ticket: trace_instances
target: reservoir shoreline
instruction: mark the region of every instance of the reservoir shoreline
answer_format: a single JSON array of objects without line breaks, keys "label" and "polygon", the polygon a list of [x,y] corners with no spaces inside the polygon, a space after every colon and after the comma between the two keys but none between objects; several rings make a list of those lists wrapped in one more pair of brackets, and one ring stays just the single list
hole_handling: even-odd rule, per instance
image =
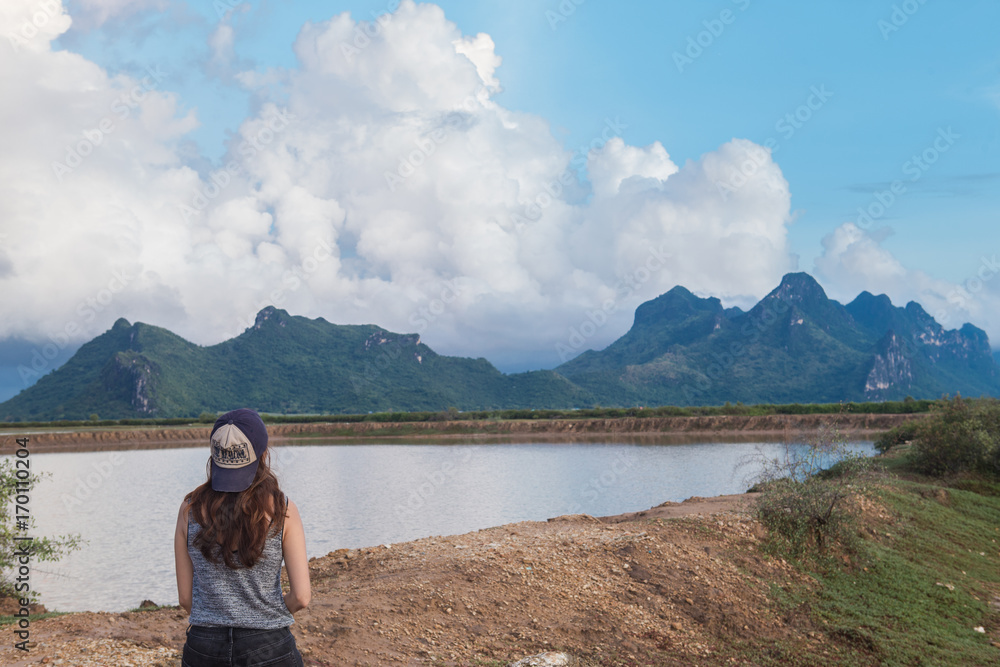
[{"label": "reservoir shoreline", "polygon": [[[467,420],[409,422],[319,422],[267,424],[271,440],[286,444],[310,444],[321,439],[325,444],[370,444],[376,440],[455,441],[468,438],[483,444],[541,438],[558,442],[592,441],[603,438],[627,438],[641,442],[676,438],[679,443],[710,438],[796,440],[831,429],[853,437],[872,436],[906,422],[924,418],[926,414],[809,414],[799,415],[660,417],[635,417],[583,419]],[[210,432],[210,426],[194,424],[174,427],[84,427],[41,429],[0,428],[0,456],[16,450],[15,438],[29,437],[31,451],[39,453],[100,451],[190,447],[205,446]]]}]

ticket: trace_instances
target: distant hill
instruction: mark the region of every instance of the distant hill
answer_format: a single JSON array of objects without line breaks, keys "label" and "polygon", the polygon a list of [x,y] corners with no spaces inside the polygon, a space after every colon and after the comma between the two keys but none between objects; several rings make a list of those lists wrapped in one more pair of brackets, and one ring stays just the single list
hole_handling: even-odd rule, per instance
[{"label": "distant hill", "polygon": [[187,417],[243,405],[274,413],[362,413],[372,411],[407,411],[525,407],[562,408],[593,404],[594,398],[550,370],[504,376],[486,360],[440,356],[419,341],[419,336],[392,333],[373,325],[345,326],[290,315],[270,306],[259,312],[254,325],[237,337],[209,347],[200,347],[162,328],[119,319],[110,330],[81,347],[66,364],[0,406],[0,418],[18,420],[85,419],[94,412],[103,418]]},{"label": "distant hill", "polygon": [[1000,368],[984,331],[968,324],[957,330],[945,330],[915,302],[896,308],[886,296],[864,292],[846,306],[828,298],[818,283],[806,273],[793,273],[751,309],[724,308],[717,298],[700,298],[680,286],[638,307],[631,330],[604,350],[586,352],[553,370],[504,375],[486,360],[439,356],[414,334],[397,334],[373,325],[334,325],[322,319],[309,320],[269,306],[258,313],[255,324],[237,337],[209,347],[197,346],[163,328],[119,319],[110,330],[82,346],[68,362],[0,406],[0,420],[85,419],[96,412],[101,418],[186,417],[243,406],[274,413],[363,413],[373,411],[433,411],[446,409],[559,408],[610,406],[822,402],[938,398],[943,394],[1000,395]]},{"label": "distant hill", "polygon": [[608,404],[686,405],[730,402],[759,403],[820,402],[936,398],[945,393],[1000,395],[1000,371],[984,331],[969,324],[947,332],[914,301],[901,308],[893,306],[887,296],[864,292],[846,306],[828,298],[819,284],[806,273],[786,274],[780,285],[750,310],[724,309],[717,298],[700,298],[680,286],[638,307],[631,330],[601,352],[588,351],[554,369]]}]

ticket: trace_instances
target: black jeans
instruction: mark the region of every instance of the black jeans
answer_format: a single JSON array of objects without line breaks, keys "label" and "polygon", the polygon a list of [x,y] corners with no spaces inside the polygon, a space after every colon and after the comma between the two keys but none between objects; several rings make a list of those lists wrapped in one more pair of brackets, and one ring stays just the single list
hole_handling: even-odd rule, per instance
[{"label": "black jeans", "polygon": [[222,627],[192,626],[187,629],[187,639],[183,648],[181,667],[303,667],[302,657],[296,647],[295,640],[288,627],[272,630]]}]

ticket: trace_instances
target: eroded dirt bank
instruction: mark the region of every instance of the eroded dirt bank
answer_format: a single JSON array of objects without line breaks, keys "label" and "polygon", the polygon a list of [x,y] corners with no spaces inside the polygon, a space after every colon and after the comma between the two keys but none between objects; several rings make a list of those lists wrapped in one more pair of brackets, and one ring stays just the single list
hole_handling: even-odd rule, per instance
[{"label": "eroded dirt bank", "polygon": [[[293,629],[307,665],[499,665],[547,650],[564,650],[587,665],[618,664],[697,665],[747,664],[733,652],[743,644],[763,646],[778,637],[810,654],[836,657],[838,645],[811,626],[805,615],[781,613],[767,598],[768,587],[803,581],[781,559],[765,559],[757,548],[762,529],[741,510],[745,497],[731,496],[668,504],[639,513],[598,519],[584,515],[512,524],[458,536],[433,537],[406,543],[336,552],[310,562],[314,594],[311,606],[297,615]],[[187,618],[178,608],[145,612],[72,614],[31,624],[33,644],[29,655],[16,654],[7,642],[0,649],[0,664],[16,667],[39,664],[96,665],[153,665],[177,667]]]},{"label": "eroded dirt bank", "polygon": [[[271,438],[277,440],[324,438],[363,439],[481,436],[557,436],[561,438],[602,434],[677,435],[768,434],[779,436],[815,431],[835,423],[843,431],[862,435],[875,433],[926,415],[847,414],[843,415],[792,415],[669,417],[592,419],[444,421],[385,423],[381,422],[273,424],[267,425]],[[0,437],[0,453],[8,453],[15,448],[14,439],[23,435],[30,437],[31,450],[39,452],[64,451],[95,451],[119,449],[201,446],[208,442],[209,426],[175,427],[55,430],[10,430]]]}]

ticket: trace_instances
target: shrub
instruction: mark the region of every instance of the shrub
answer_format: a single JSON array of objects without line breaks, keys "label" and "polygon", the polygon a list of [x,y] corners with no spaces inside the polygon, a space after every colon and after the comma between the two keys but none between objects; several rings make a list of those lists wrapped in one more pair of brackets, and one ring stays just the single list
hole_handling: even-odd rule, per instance
[{"label": "shrub", "polygon": [[448,407],[448,408],[432,415],[425,421],[453,421],[460,418],[460,411],[455,407]]},{"label": "shrub", "polygon": [[34,519],[30,514],[26,520],[14,503],[24,503],[17,496],[24,495],[29,496],[40,480],[40,476],[32,473],[25,476],[25,470],[16,468],[16,459],[12,457],[0,461],[0,597],[8,597],[38,599],[34,591],[16,590],[10,572],[16,571],[17,559],[16,552],[25,543],[14,538],[29,536],[33,538],[27,548],[30,553],[31,562],[46,561],[56,561],[64,555],[81,547],[80,537],[76,535],[62,536],[55,538],[33,536]]},{"label": "shrub", "polygon": [[889,451],[892,447],[912,441],[916,438],[919,426],[919,422],[911,421],[902,424],[880,434],[874,443],[875,449],[881,453]]},{"label": "shrub", "polygon": [[914,467],[920,472],[937,476],[967,472],[976,472],[1000,476],[1000,402],[994,399],[966,400],[959,396],[945,403],[942,411],[920,424],[917,430],[913,454]]},{"label": "shrub", "polygon": [[857,494],[866,492],[873,478],[873,464],[871,458],[852,452],[836,427],[831,427],[799,447],[787,446],[783,457],[758,460],[762,468],[752,489],[759,492],[754,508],[757,517],[768,530],[770,546],[793,556],[800,556],[813,550],[822,555],[833,541],[850,547],[857,535],[857,520],[849,505],[849,499]]}]

